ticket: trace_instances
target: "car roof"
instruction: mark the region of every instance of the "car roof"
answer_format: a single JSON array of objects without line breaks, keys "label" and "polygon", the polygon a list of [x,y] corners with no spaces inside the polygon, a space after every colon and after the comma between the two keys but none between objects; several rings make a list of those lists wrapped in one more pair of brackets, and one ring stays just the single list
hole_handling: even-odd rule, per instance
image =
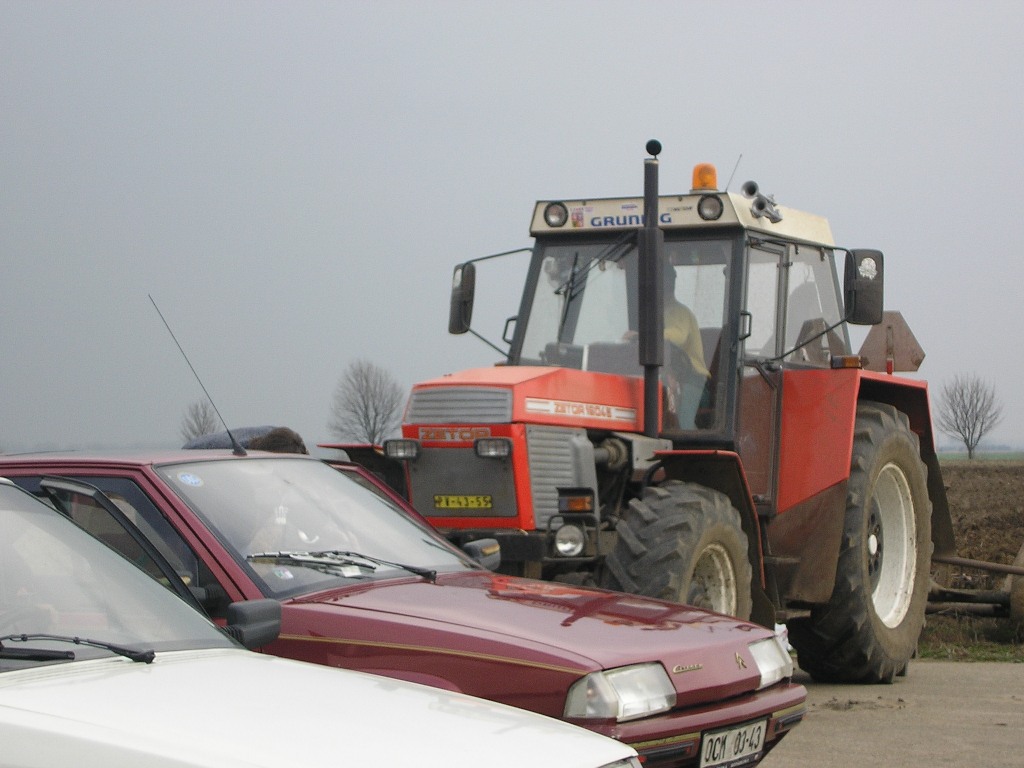
[{"label": "car roof", "polygon": [[0,454],[0,463],[93,463],[97,462],[136,466],[204,460],[231,459],[250,457],[258,458],[275,457],[308,460],[317,458],[304,454],[273,453],[262,451],[247,451],[245,456],[239,456],[226,449],[176,449],[156,448],[152,449],[134,449],[42,452],[9,454]]}]

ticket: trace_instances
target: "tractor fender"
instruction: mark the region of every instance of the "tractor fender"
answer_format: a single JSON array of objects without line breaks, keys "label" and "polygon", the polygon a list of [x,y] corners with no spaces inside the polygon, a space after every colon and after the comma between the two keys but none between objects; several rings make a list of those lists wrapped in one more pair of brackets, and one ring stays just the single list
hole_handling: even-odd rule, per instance
[{"label": "tractor fender", "polygon": [[766,531],[771,555],[779,561],[775,574],[780,594],[789,600],[814,603],[827,599],[831,593],[843,530],[843,513],[853,453],[853,439],[858,405],[867,401],[890,406],[905,414],[919,442],[920,457],[927,470],[927,489],[932,508],[931,526],[933,550],[937,554],[953,554],[955,549],[952,524],[941,471],[937,458],[926,382],[860,369],[834,370],[784,371],[778,478],[771,519]]},{"label": "tractor fender", "polygon": [[921,457],[927,469],[927,488],[932,507],[931,529],[935,555],[953,556],[956,552],[955,540],[949,505],[941,470],[936,453],[929,396],[926,382],[878,373],[862,371],[857,400],[868,400],[892,405],[909,417],[911,429],[918,435],[920,441]]},{"label": "tractor fender", "polygon": [[930,525],[932,549],[935,554],[955,553],[952,524],[945,489],[935,450],[926,382],[867,371],[855,370],[816,372],[786,377],[783,398],[786,404],[783,417],[780,483],[776,512],[766,532],[774,567],[773,575],[780,595],[785,602],[820,604],[831,598],[844,531],[844,519],[853,452],[854,432],[858,406],[867,403],[891,407],[904,414],[918,445],[919,457],[926,470],[926,487],[931,509]]}]

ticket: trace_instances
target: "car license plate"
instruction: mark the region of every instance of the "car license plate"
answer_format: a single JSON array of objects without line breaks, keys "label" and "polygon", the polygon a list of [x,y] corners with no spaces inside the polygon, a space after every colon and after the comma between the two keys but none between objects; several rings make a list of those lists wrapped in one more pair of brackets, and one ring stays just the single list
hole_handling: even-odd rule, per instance
[{"label": "car license plate", "polygon": [[492,497],[489,495],[434,495],[434,507],[438,509],[488,509],[492,508]]},{"label": "car license plate", "polygon": [[706,733],[703,737],[701,751],[700,768],[737,768],[755,761],[763,748],[767,721],[760,721],[728,729]]}]

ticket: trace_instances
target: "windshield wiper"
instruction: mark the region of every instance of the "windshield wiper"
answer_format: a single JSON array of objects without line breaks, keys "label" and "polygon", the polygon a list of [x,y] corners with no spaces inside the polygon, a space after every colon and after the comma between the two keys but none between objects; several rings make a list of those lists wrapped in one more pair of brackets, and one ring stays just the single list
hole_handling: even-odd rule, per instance
[{"label": "windshield wiper", "polygon": [[341,562],[336,558],[328,558],[305,552],[275,551],[266,551],[246,555],[246,559],[253,562],[262,561],[295,565],[314,570],[330,575],[339,575],[345,577],[354,577],[355,574],[345,573],[343,569],[346,565],[359,567],[368,570],[375,570],[375,566],[368,564],[362,564],[349,561]]},{"label": "windshield wiper", "polygon": [[360,553],[349,551],[328,550],[309,553],[315,556],[323,556],[348,560],[360,559],[379,566],[387,566],[404,570],[419,576],[431,582],[435,582],[437,574],[436,570],[413,565],[395,562]]},{"label": "windshield wiper", "polygon": [[8,648],[3,645],[4,641],[25,642],[36,640],[42,640],[75,644],[104,649],[125,657],[134,662],[152,663],[155,658],[155,651],[151,649],[139,650],[103,641],[77,637],[36,633],[32,634],[22,633],[7,635],[0,637],[0,654],[8,658],[31,658],[31,660],[74,659],[74,653],[69,651],[63,651],[20,649]]},{"label": "windshield wiper", "polygon": [[62,651],[54,649],[44,649],[18,648],[6,647],[0,644],[0,659],[13,660],[36,661],[74,660],[75,656],[74,651]]},{"label": "windshield wiper", "polygon": [[633,245],[630,241],[637,235],[632,231],[626,231],[612,242],[608,244],[589,261],[585,267],[578,269],[578,264],[580,259],[579,250],[574,254],[573,261],[568,278],[555,289],[555,295],[565,295],[570,302],[580,292],[575,288],[589,272],[607,262],[617,263],[629,252]]},{"label": "windshield wiper", "polygon": [[422,567],[394,562],[355,552],[335,550],[326,550],[322,551],[302,552],[275,551],[247,554],[247,560],[283,560],[294,564],[331,569],[344,565],[353,565],[373,571],[379,566],[388,566],[406,571],[422,577],[432,582],[436,581],[436,571]]}]

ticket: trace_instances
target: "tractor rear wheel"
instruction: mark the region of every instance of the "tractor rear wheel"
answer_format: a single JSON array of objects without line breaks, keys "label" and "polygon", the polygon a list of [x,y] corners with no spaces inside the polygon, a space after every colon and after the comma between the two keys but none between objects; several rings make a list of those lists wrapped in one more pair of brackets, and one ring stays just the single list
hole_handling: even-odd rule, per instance
[{"label": "tractor rear wheel", "polygon": [[601,583],[606,588],[679,602],[742,618],[749,618],[752,609],[751,586],[752,570],[748,558],[748,539],[742,528],[739,513],[724,494],[697,484],[670,480],[659,486],[647,487],[641,499],[634,499],[617,527],[618,538],[615,547],[606,560]]},{"label": "tractor rear wheel", "polygon": [[799,665],[816,680],[834,682],[890,683],[894,675],[903,674],[914,652],[924,624],[931,550],[931,506],[927,490],[927,470],[920,456],[918,436],[911,430],[907,416],[890,405],[864,402],[858,405],[844,525],[834,588],[829,603],[814,607],[809,618],[792,621],[788,627],[790,641],[797,650]]}]

